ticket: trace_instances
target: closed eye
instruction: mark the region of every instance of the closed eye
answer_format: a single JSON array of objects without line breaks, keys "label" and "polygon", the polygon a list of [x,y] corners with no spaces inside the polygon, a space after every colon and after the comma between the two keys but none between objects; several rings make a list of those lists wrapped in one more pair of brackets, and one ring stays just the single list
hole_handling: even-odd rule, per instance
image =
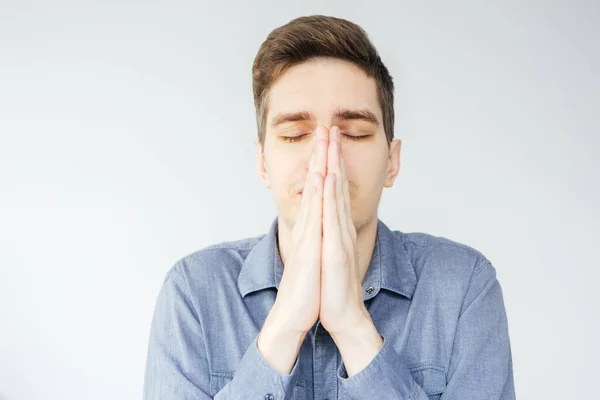
[{"label": "closed eye", "polygon": [[[294,142],[298,142],[304,139],[304,137],[308,136],[310,134],[305,134],[301,135],[288,137],[283,136],[282,138],[284,141],[293,143]],[[356,136],[350,135],[343,133],[340,134],[344,136],[351,140],[355,141],[359,141],[364,140],[370,137],[372,135],[364,135]]]}]

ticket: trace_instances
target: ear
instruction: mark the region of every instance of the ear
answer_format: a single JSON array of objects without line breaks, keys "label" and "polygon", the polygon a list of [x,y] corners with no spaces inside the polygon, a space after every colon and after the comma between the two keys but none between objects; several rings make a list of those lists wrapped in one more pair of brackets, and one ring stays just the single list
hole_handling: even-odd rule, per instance
[{"label": "ear", "polygon": [[264,157],[264,154],[262,150],[262,146],[258,138],[254,142],[256,149],[256,165],[257,171],[261,180],[266,188],[270,188],[271,187],[266,166],[266,161]]},{"label": "ear", "polygon": [[402,142],[400,139],[395,139],[390,142],[389,151],[388,169],[386,173],[386,178],[384,183],[384,187],[392,187],[395,180],[399,172],[400,166],[400,153]]}]

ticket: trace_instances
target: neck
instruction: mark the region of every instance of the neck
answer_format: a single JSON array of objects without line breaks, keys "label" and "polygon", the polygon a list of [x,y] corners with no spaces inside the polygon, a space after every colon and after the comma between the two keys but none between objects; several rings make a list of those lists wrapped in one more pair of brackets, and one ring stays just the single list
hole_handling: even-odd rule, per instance
[{"label": "neck", "polygon": [[[371,262],[372,257],[376,240],[377,228],[377,217],[368,220],[357,228],[357,241],[358,263],[360,282],[363,282]],[[291,233],[291,228],[279,217],[278,224],[277,244],[280,256],[285,269],[286,261],[290,253]]]}]

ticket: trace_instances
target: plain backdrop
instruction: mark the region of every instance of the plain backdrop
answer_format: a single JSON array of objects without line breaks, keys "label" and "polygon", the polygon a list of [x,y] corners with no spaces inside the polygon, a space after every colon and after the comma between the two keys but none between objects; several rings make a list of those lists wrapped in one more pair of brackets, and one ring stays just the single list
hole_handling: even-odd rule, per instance
[{"label": "plain backdrop", "polygon": [[378,215],[391,229],[446,237],[478,249],[492,261],[503,290],[509,323],[517,397],[521,399],[582,399],[597,395],[600,326],[597,291],[600,239],[600,134],[600,3],[596,1],[386,1],[304,2],[101,1],[0,1],[0,400],[141,399],[150,324],[156,299],[166,272],[179,258],[210,244],[265,234],[276,213],[272,193],[262,186],[255,168],[256,125],[251,88],[251,64],[260,45],[271,30],[300,15],[323,14],[346,18],[364,27],[396,82],[396,138],[402,139],[401,171],[393,188],[385,189]]}]

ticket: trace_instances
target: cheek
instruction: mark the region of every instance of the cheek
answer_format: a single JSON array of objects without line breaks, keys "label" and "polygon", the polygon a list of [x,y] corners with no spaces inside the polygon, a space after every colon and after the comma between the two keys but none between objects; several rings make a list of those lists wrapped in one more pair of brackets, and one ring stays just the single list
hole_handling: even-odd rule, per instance
[{"label": "cheek", "polygon": [[272,187],[275,191],[277,197],[281,197],[283,201],[289,201],[284,199],[292,198],[292,200],[296,199],[297,195],[298,186],[305,183],[306,175],[306,168],[304,163],[296,157],[291,157],[287,159],[272,160],[268,167],[269,176]]},{"label": "cheek", "polygon": [[301,165],[300,161],[298,157],[288,156],[281,153],[275,155],[271,155],[267,161],[267,168],[269,175],[278,181],[285,181],[286,177],[293,175],[294,171],[298,170]]},{"label": "cheek", "polygon": [[344,159],[347,179],[351,181],[356,186],[355,189],[360,191],[381,185],[383,184],[385,177],[385,173],[387,169],[387,164],[380,154],[372,155],[360,157],[350,157]]}]

